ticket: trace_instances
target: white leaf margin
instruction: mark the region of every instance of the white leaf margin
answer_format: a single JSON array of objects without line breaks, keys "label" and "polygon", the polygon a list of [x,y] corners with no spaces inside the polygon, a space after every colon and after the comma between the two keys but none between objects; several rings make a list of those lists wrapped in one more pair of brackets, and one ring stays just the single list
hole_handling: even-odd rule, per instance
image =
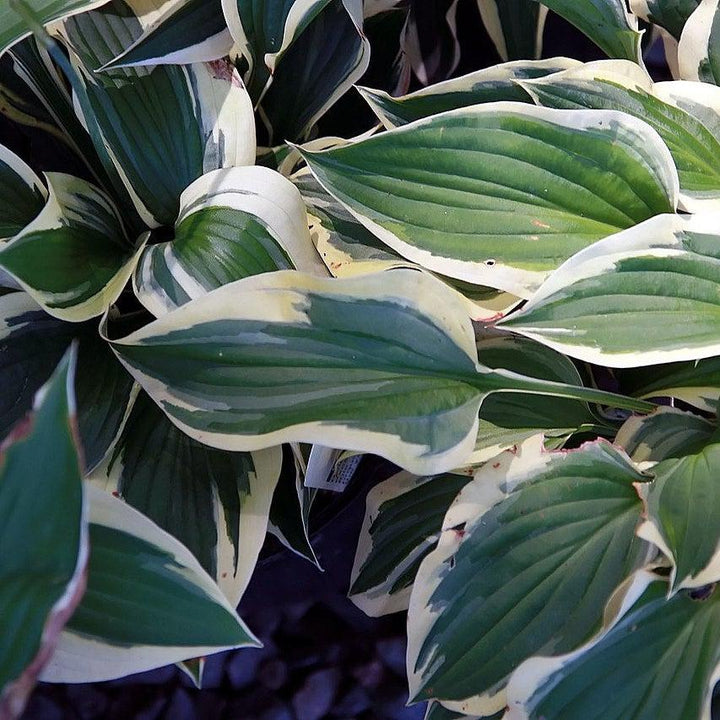
[{"label": "white leaf margin", "polygon": [[[217,169],[202,176],[188,187],[181,195],[179,215],[176,226],[195,213],[208,208],[223,207],[252,215],[263,224],[291,259],[297,270],[323,277],[329,275],[311,240],[305,205],[297,188],[281,174],[263,166],[247,166]],[[152,271],[151,256],[157,250],[151,246],[138,262],[133,278],[133,289],[140,302],[157,318],[174,310],[178,307],[155,282]],[[207,290],[175,261],[171,240],[163,250],[164,259],[175,280],[192,300],[207,295]]]},{"label": "white leaf margin", "polygon": [[[641,255],[656,257],[678,257],[684,254],[679,236],[684,232],[715,234],[720,223],[720,211],[691,215],[663,214],[651,218],[633,227],[605,238],[576,253],[549,276],[521,310],[506,319],[515,322],[553,296],[568,297],[575,282],[612,273],[620,260]],[[513,324],[512,330],[562,353],[587,362],[621,368],[645,366],[689,360],[697,360],[720,355],[720,342],[700,348],[681,348],[673,350],[606,352],[590,341],[584,345],[563,342],[562,338],[572,334],[572,330],[565,328],[543,328],[541,332]],[[497,323],[501,328],[505,318]]]},{"label": "white leaf margin", "polygon": [[[507,686],[507,711],[502,720],[530,720],[531,715],[527,705],[532,697],[552,675],[598,644],[617,623],[626,615],[652,582],[663,579],[648,569],[641,569],[634,573],[616,589],[606,605],[602,628],[595,637],[571,653],[554,657],[534,656],[523,662],[511,676]],[[699,720],[709,720],[710,694],[708,692],[707,707],[708,713]],[[710,687],[714,685],[717,677],[713,677]],[[720,667],[716,674],[720,677]]]},{"label": "white leaf margin", "polygon": [[[524,480],[529,469],[536,472],[553,460],[555,455],[544,451],[542,434],[528,439],[515,450],[508,450],[496,456],[495,461],[484,465],[475,473],[475,477],[460,492],[446,513],[437,548],[424,559],[420,567],[411,591],[408,612],[407,672],[410,697],[415,696],[420,689],[423,675],[428,667],[415,667],[422,646],[441,610],[431,608],[430,599],[447,572],[446,563],[457,551],[463,541],[464,533],[455,529],[462,525],[476,522],[491,508],[510,494],[515,487]],[[500,711],[506,706],[506,692],[504,687],[494,693],[484,693],[458,701],[434,698],[449,710],[467,715],[488,716]]]},{"label": "white leaf margin", "polygon": [[[565,128],[581,131],[594,131],[617,124],[622,125],[635,136],[644,159],[655,170],[657,179],[665,190],[672,207],[677,208],[679,193],[679,180],[674,162],[669,150],[656,131],[643,121],[618,111],[592,110],[560,110],[504,101],[461,108],[418,120],[390,131],[396,135],[410,133],[448,118],[458,116],[494,115],[502,111],[547,122]],[[483,262],[464,260],[436,255],[429,251],[415,246],[403,240],[374,220],[341,201],[350,214],[390,248],[409,260],[415,262],[432,271],[477,285],[484,285],[502,290],[520,297],[529,298],[549,276],[549,272],[522,270],[498,261],[490,268]],[[320,153],[304,151],[303,156],[320,184],[332,195],[321,169],[315,170],[312,165],[312,156]]]},{"label": "white leaf margin", "polygon": [[[97,682],[117,678],[188,659],[205,655],[240,646],[214,647],[166,647],[135,645],[122,646],[105,643],[99,639],[84,636],[66,629],[61,634],[55,653],[41,676],[41,681],[61,683]],[[125,503],[86,482],[85,488],[89,502],[89,522],[125,532],[158,547],[171,554],[184,570],[183,574],[226,611],[235,616],[235,611],[219,588],[185,547],[143,515]],[[238,616],[237,621],[249,638],[254,637]]]}]

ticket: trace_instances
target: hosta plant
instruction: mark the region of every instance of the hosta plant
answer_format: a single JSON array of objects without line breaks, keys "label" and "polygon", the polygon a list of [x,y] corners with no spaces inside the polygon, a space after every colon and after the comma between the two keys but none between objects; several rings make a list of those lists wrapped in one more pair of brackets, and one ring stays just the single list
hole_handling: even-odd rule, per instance
[{"label": "hosta plant", "polygon": [[[720,507],[717,411],[720,389],[720,7],[718,0],[488,0],[429,4],[375,0],[109,0],[9,0],[0,6],[0,105],[7,133],[0,148],[0,492],[3,639],[0,643],[0,717],[18,717],[36,680],[90,683],[177,662],[201,684],[204,655],[258,643],[235,612],[268,532],[311,562],[312,486],[325,479],[336,458],[374,452],[399,470],[370,491],[361,536],[347,545],[355,559],[348,596],[371,616],[407,610],[409,699],[428,702],[427,718],[710,718],[713,687],[720,676]],[[586,35],[607,58],[591,62],[543,55],[543,30],[554,15]],[[498,63],[453,76],[463,52],[456,15],[470,12]],[[653,78],[643,62],[651,38],[661,39],[672,80]],[[364,98],[368,120],[361,132],[345,133],[341,111]],[[387,67],[372,66],[371,53],[394,42]]]}]

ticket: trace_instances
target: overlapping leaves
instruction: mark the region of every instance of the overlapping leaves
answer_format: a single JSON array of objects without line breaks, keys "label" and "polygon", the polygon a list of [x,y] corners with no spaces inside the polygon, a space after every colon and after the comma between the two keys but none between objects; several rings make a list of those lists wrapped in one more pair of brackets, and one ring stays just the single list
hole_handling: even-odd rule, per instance
[{"label": "overlapping leaves", "polygon": [[[679,76],[716,82],[718,2],[621,2],[617,0],[478,2],[490,38],[507,63],[399,97],[363,90],[387,131],[353,140],[325,139],[298,150],[279,145],[271,153],[284,173],[302,156],[321,186],[299,173],[291,181],[255,162],[255,107],[272,143],[308,138],[319,118],[368,67],[362,3],[354,0],[179,2],[46,3],[28,0],[20,14],[0,9],[0,50],[14,43],[15,75],[43,105],[35,118],[82,157],[91,181],[53,172],[41,177],[6,149],[0,150],[0,365],[5,373],[0,405],[3,435],[22,414],[75,338],[85,368],[76,381],[78,423],[93,481],[89,537],[93,546],[88,592],[64,633],[45,678],[69,681],[107,678],[255,641],[233,611],[252,570],[271,515],[273,532],[312,560],[300,472],[286,474],[278,491],[283,441],[304,441],[381,454],[407,468],[371,495],[351,590],[357,602],[374,614],[405,608],[411,591],[409,672],[415,697],[435,699],[427,717],[468,717],[500,711],[510,701],[509,717],[622,716],[629,706],[638,717],[703,716],[717,671],[719,645],[714,633],[718,560],[715,418],[718,390],[718,217],[706,211],[720,197],[718,88],[686,83],[652,83],[641,67],[638,14],[678,40]],[[602,404],[647,412],[653,405],[591,388],[598,375],[564,356],[632,369],[603,379],[637,396],[681,398],[705,414],[670,408],[627,420],[611,445],[598,441],[567,451],[549,452],[580,433],[613,437],[620,423]],[[546,7],[573,23],[616,60],[582,66],[563,58],[537,62]],[[652,555],[664,555],[670,582],[632,573]],[[72,60],[52,49],[38,26],[60,19],[52,28]],[[44,46],[17,42],[33,26]],[[415,69],[425,78],[433,58],[415,57]],[[74,103],[48,56],[64,67]],[[505,318],[487,334],[470,321],[496,321]],[[367,15],[395,4],[367,3]],[[620,700],[600,704],[618,686]]]},{"label": "overlapping leaves", "polygon": [[410,603],[408,667],[412,694],[416,698],[435,697],[448,707],[469,714],[491,714],[505,707],[505,684],[516,667],[530,655],[568,651],[601,627],[605,604],[619,583],[647,560],[648,547],[634,536],[642,505],[632,484],[645,481],[628,459],[607,444],[595,443],[567,453],[541,453],[529,442],[519,454],[507,453],[478,473],[460,494],[446,517],[438,548],[422,562]]},{"label": "overlapping leaves", "polygon": [[382,241],[408,259],[447,276],[527,296],[550,271],[575,252],[601,238],[675,208],[677,193],[677,172],[665,145],[649,126],[622,113],[563,112],[512,104],[489,103],[436,115],[347,146],[320,152],[303,152],[303,156],[321,184]]}]

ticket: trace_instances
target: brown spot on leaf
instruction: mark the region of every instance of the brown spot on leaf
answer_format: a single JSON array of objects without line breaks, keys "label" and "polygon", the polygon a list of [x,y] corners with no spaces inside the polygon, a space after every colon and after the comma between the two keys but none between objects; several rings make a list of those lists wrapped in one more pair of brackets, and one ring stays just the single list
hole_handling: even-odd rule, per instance
[{"label": "brown spot on leaf", "polygon": [[532,219],[532,224],[533,226],[545,229],[549,229],[552,227],[551,226],[537,219]]},{"label": "brown spot on leaf", "polygon": [[236,87],[241,87],[243,86],[238,75],[234,71],[234,67],[230,61],[226,59],[219,59],[208,62],[214,78],[224,80]]}]

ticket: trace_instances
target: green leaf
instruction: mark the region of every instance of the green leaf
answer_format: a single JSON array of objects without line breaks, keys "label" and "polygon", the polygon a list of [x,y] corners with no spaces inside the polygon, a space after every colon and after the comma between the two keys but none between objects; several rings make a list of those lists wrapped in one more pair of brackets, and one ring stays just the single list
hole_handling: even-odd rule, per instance
[{"label": "green leaf", "polygon": [[690,16],[701,3],[701,0],[630,0],[630,8],[633,13],[645,21],[656,25],[667,31],[674,39],[679,41],[685,24]]},{"label": "green leaf", "polygon": [[383,91],[362,87],[358,89],[380,121],[389,129],[443,112],[482,103],[501,101],[511,101],[528,102],[529,94],[515,81],[545,76],[576,66],[580,62],[565,58],[554,58],[545,60],[520,60],[497,65],[431,85],[406,95],[394,97]]},{"label": "green leaf", "polygon": [[0,296],[0,375],[4,379],[0,389],[0,438],[5,438],[12,428],[31,409],[34,395],[49,378],[73,340],[77,327],[60,321],[48,315],[26,293],[16,292]]},{"label": "green leaf", "polygon": [[13,426],[31,408],[33,396],[47,380],[74,339],[79,341],[79,361],[82,371],[75,379],[78,424],[87,468],[93,468],[100,461],[118,433],[130,398],[132,379],[115,358],[107,343],[97,335],[97,322],[70,325],[48,315],[25,293],[12,293],[0,297],[0,375],[3,379],[0,395],[0,439],[4,438]]},{"label": "green leaf", "polygon": [[[547,438],[565,438],[582,429],[594,429],[598,422],[586,404],[571,400],[557,399],[550,402],[544,396],[522,393],[498,393],[488,397],[481,407],[478,434],[474,451],[466,461],[466,465],[483,462],[541,432]],[[537,343],[515,336],[488,336],[479,340],[477,346],[479,361],[487,367],[504,369],[527,376],[575,385],[582,385],[582,380],[572,361],[560,354]]]},{"label": "green leaf", "polygon": [[667,583],[661,580],[653,581],[632,608],[624,608],[622,619],[604,633],[573,653],[559,658],[534,658],[517,670],[508,690],[510,709],[506,716],[510,720],[523,720],[547,718],[581,718],[588,720],[627,720],[685,720],[689,718],[710,719],[712,690],[717,680],[720,657],[720,592],[697,594],[682,592],[666,601]]},{"label": "green leaf", "polygon": [[[132,336],[112,344],[121,360],[181,429],[208,444],[234,450],[248,450],[289,441],[319,441],[332,446],[386,452],[393,459],[420,465],[438,463],[449,452],[450,468],[464,457],[467,445],[473,443],[477,411],[483,393],[466,383],[475,378],[473,334],[460,300],[440,283],[414,271],[395,271],[394,282],[387,284],[384,274],[348,280],[325,280],[288,271],[254,276],[222,287],[166,315]],[[213,397],[224,398],[219,407]]]},{"label": "green leaf", "polygon": [[47,194],[42,182],[25,162],[6,147],[0,145],[0,240],[11,238],[19,232],[34,219],[42,210]]},{"label": "green leaf", "polygon": [[642,507],[633,483],[646,481],[625,455],[606,442],[598,441],[568,452],[546,453],[538,445],[525,447],[520,453],[507,452],[482,468],[449,509],[437,550],[423,561],[410,599],[408,665],[411,696],[415,699],[437,698],[450,709],[469,714],[491,714],[506,706],[505,687],[514,668],[531,655],[565,653],[600,629],[605,604],[619,583],[647,560],[649,547],[634,536]]},{"label": "green leaf", "polygon": [[[147,25],[140,36],[120,54],[102,68],[104,70],[133,66],[142,66],[164,64],[184,64],[216,60],[229,54],[232,47],[232,40],[225,21],[220,0],[181,0],[155,20]],[[151,12],[156,9],[150,5]]]},{"label": "green leaf", "polygon": [[254,453],[231,453],[213,449],[199,443],[179,431],[145,393],[141,393],[135,402],[121,434],[106,462],[91,475],[90,480],[103,489],[119,496],[185,545],[219,586],[233,606],[237,605],[248,582],[264,539],[272,494],[280,472],[280,448]]},{"label": "green leaf", "polygon": [[720,85],[720,55],[717,49],[720,32],[720,2],[716,0],[704,0],[697,7],[687,20],[683,29],[678,47],[678,63],[680,77],[685,80],[700,81]]},{"label": "green leaf", "polygon": [[624,449],[635,463],[656,462],[670,458],[677,458],[698,453],[707,445],[716,428],[711,422],[695,414],[668,407],[660,407],[648,416],[634,416],[628,419],[619,430],[614,443]]},{"label": "green leaf", "polygon": [[205,668],[206,660],[203,656],[199,658],[194,658],[176,663],[177,668],[183,672],[191,681],[196,689],[202,689],[203,685],[202,685]]},{"label": "green leaf", "polygon": [[[45,132],[54,139],[67,144],[67,139],[64,133],[57,125],[48,110],[40,104],[33,90],[17,70],[11,52],[9,51],[0,57],[0,74],[2,78],[0,82],[0,113],[13,122],[28,127],[32,127],[39,131],[41,138]],[[34,43],[34,37],[29,37],[16,44],[16,48],[29,44]]]},{"label": "green leaf", "polygon": [[255,103],[260,100],[271,80],[271,74],[284,54],[301,33],[332,0],[284,0],[280,3],[269,0],[222,0],[222,8],[230,31],[244,58],[248,64],[248,70],[245,76],[246,84]]},{"label": "green leaf", "polygon": [[399,255],[393,252],[379,240],[322,187],[308,169],[306,167],[291,178],[301,193],[307,207],[309,228],[312,243],[333,276],[340,277],[355,274],[354,270],[358,267],[376,270],[400,266],[407,266],[407,262]]},{"label": "green leaf", "polygon": [[84,115],[91,113],[100,130],[100,136],[95,138],[126,186],[142,219],[150,226],[172,225],[177,217],[181,192],[204,173],[223,167],[253,164],[255,156],[255,131],[250,100],[234,67],[226,60],[181,66],[121,69],[98,72],[99,68],[114,57],[142,32],[141,21],[122,0],[114,0],[101,9],[77,16],[63,23],[62,36],[72,49],[71,58],[87,95],[88,109],[82,108]]},{"label": "green leaf", "polygon": [[621,58],[641,63],[641,48],[640,43],[642,34],[638,29],[637,18],[628,11],[625,0],[542,0],[543,5],[564,18],[586,35],[611,58]]},{"label": "green leaf", "polygon": [[498,53],[503,61],[540,58],[542,49],[542,38],[547,9],[532,0],[477,0],[478,9],[486,29]]},{"label": "green leaf", "polygon": [[421,562],[436,545],[447,510],[458,493],[473,478],[467,475],[449,474],[421,477],[405,472],[401,472],[374,487],[367,495],[365,515],[358,542],[351,578],[349,597],[366,614],[375,617],[407,609],[414,580]]},{"label": "green leaf", "polygon": [[703,201],[720,199],[720,116],[713,112],[709,123],[705,113],[697,113],[697,106],[687,107],[688,103],[681,98],[672,98],[672,88],[678,88],[678,83],[665,83],[654,86],[648,74],[637,65],[628,61],[607,60],[592,63],[547,77],[523,83],[523,87],[541,104],[548,107],[571,109],[580,108],[618,110],[626,112],[645,121],[658,132],[670,151],[678,171],[680,187],[680,201],[687,210],[701,210]]},{"label": "green leaf", "polygon": [[[347,277],[403,268],[422,269],[391,250],[346,210],[342,204],[325,191],[308,169],[305,168],[292,177],[293,181],[302,193],[308,209],[308,219],[311,241],[328,270],[335,277]],[[467,311],[474,321],[494,320],[516,306],[521,301],[515,295],[443,277],[443,281],[454,288],[468,300]]]},{"label": "green leaf", "polygon": [[0,715],[9,718],[18,717],[39,673],[52,654],[59,632],[73,612],[83,593],[85,582],[84,572],[88,556],[87,522],[83,505],[82,467],[74,424],[74,400],[72,390],[75,356],[73,350],[64,357],[52,377],[37,396],[33,413],[17,426],[3,445],[0,457],[0,605],[3,621],[3,630],[0,642]]},{"label": "green leaf", "polygon": [[410,260],[447,276],[527,296],[563,260],[595,241],[659,213],[672,211],[676,206],[677,174],[667,147],[647,124],[621,113],[553,110],[512,103],[495,103],[443,113],[347,146],[321,152],[303,152],[303,156],[321,184],[387,245]]},{"label": "green leaf", "polygon": [[90,542],[92,550],[88,570],[88,586],[82,601],[61,636],[55,653],[41,679],[53,682],[91,682],[110,679],[231,648],[258,644],[217,586],[186,548],[147,518],[122,501],[88,484],[86,489],[90,503]]},{"label": "green leaf", "polygon": [[[268,532],[275,536],[282,544],[296,554],[322,569],[311,542],[309,523],[309,514],[316,490],[304,487],[302,466],[288,445],[284,446],[283,469],[274,492],[269,517]],[[290,464],[292,470],[286,470]]]},{"label": "green leaf", "polygon": [[111,200],[97,188],[84,180],[60,173],[46,173],[49,189],[48,201],[40,214],[8,243],[0,247],[0,266],[13,275],[24,289],[50,314],[65,321],[80,322],[101,314],[117,299],[131,275],[139,256],[139,250],[134,251],[126,239],[121,220]]},{"label": "green leaf", "polygon": [[0,55],[15,43],[31,34],[31,28],[28,24],[24,13],[19,11],[19,8],[28,10],[39,22],[46,24],[76,13],[80,13],[103,4],[107,0],[6,0],[0,7]]},{"label": "green leaf", "polygon": [[653,406],[592,389],[538,380],[500,370],[491,371],[477,363],[473,330],[462,299],[440,281],[415,270],[396,270],[389,283],[385,273],[344,280],[317,278],[289,270],[250,277],[224,286],[164,316],[122,340],[111,340],[115,352],[131,373],[183,431],[206,444],[229,450],[254,450],[288,441],[315,442],[328,446],[379,453],[418,475],[451,470],[469,454],[475,441],[480,403],[491,391],[522,390],[646,410]]},{"label": "green leaf", "polygon": [[720,524],[717,519],[720,506],[720,496],[715,469],[720,458],[720,444],[712,443],[700,449],[697,453],[663,460],[653,467],[654,482],[640,491],[645,505],[645,521],[637,534],[658,546],[671,560],[673,567],[670,578],[670,591],[674,593],[683,588],[697,588],[720,580]]},{"label": "green leaf", "polygon": [[14,70],[34,96],[33,108],[35,112],[44,111],[62,132],[60,138],[73,149],[78,159],[86,165],[92,176],[93,181],[106,191],[112,193],[116,188],[115,181],[111,180],[97,152],[89,134],[76,113],[73,104],[73,99],[46,48],[33,37],[29,37],[14,45],[7,57],[12,58]]},{"label": "green leaf", "polygon": [[679,399],[709,413],[716,414],[720,397],[720,356],[694,361],[670,363],[652,367],[651,373],[644,369],[622,371],[619,376],[622,387],[630,394],[641,397],[671,397]]},{"label": "green leaf", "polygon": [[311,243],[304,204],[299,193],[291,183],[277,172],[261,167],[238,167],[213,171],[201,177],[182,192],[180,214],[176,223],[174,240],[147,246],[136,269],[134,284],[137,296],[147,309],[158,316],[229,282],[264,272],[293,268],[325,274],[324,268]]},{"label": "green leaf", "polygon": [[360,0],[331,0],[283,55],[282,60],[274,70],[272,83],[261,101],[261,113],[273,141],[304,139],[316,121],[365,73],[370,61],[370,45],[362,30],[362,4]]},{"label": "green leaf", "polygon": [[691,216],[663,215],[599,242],[574,256],[552,274],[520,312],[500,321],[502,327],[527,336],[573,357],[614,367],[637,367],[660,363],[711,357],[720,353],[720,340],[717,329],[720,318],[720,247],[717,233],[717,213],[705,213]]},{"label": "green leaf", "polygon": [[78,426],[84,452],[86,470],[92,470],[100,463],[117,438],[128,408],[138,390],[132,378],[118,362],[108,344],[97,334],[97,322],[91,322],[82,327],[83,332],[77,334],[79,351],[78,359],[82,372],[75,382],[78,410]]}]

